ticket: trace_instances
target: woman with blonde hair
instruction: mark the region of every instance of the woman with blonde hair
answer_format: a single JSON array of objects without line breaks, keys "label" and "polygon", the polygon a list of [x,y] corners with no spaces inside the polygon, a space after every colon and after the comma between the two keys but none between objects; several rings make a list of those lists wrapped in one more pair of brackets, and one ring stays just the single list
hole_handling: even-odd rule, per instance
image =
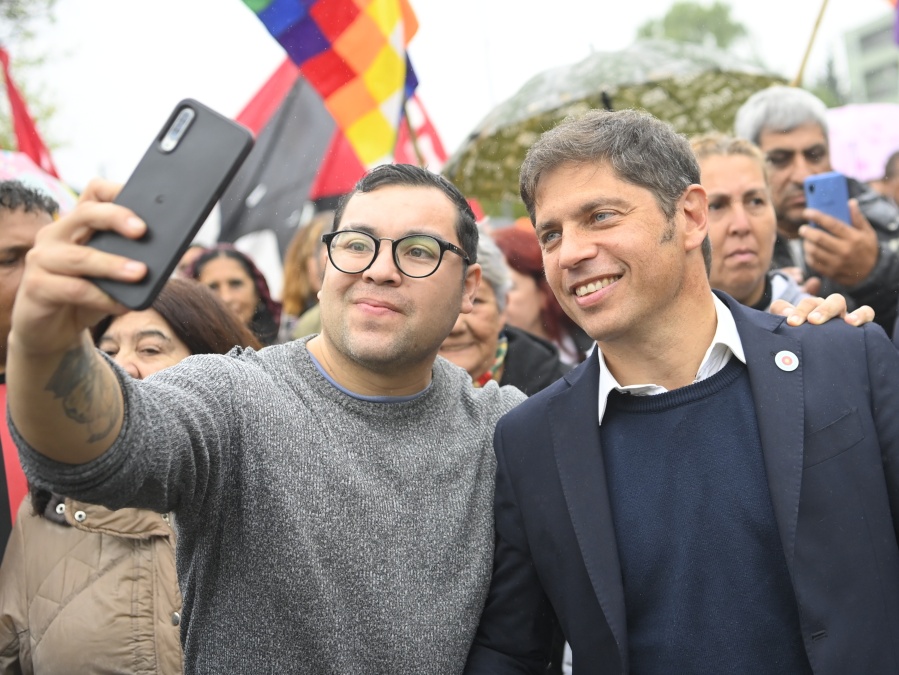
[{"label": "woman with blonde hair", "polygon": [[789,274],[771,270],[777,227],[776,216],[767,179],[763,154],[752,142],[715,132],[692,138],[691,146],[700,166],[701,184],[707,190],[709,205],[709,237],[712,252],[709,273],[710,284],[714,288],[725,292],[741,303],[766,312],[774,300],[783,299],[794,305],[808,296]]},{"label": "woman with blonde hair", "polygon": [[[284,257],[284,282],[282,295],[281,342],[301,337],[314,332],[318,332],[318,301],[317,294],[320,289],[328,252],[321,241],[321,235],[330,230],[333,223],[333,211],[317,213],[308,224],[299,229],[292,238]],[[303,329],[297,334],[298,325],[305,326],[310,320],[313,330]],[[300,317],[308,312],[302,323],[299,323]]]}]

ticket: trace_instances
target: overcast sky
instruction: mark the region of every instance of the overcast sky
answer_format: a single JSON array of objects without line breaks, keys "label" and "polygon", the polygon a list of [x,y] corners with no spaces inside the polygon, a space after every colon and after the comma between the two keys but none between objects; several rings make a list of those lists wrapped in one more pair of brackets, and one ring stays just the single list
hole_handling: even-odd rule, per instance
[{"label": "overcast sky", "polygon": [[[279,47],[241,0],[57,0],[55,25],[38,29],[40,36],[36,49],[47,56],[47,65],[38,73],[58,111],[43,133],[62,146],[53,153],[62,177],[79,189],[95,174],[124,181],[177,101],[192,96],[229,116],[235,116],[285,56]],[[631,43],[637,27],[647,19],[662,16],[671,0],[555,0],[549,3],[517,0],[411,0],[421,26],[409,50],[420,81],[419,94],[451,153],[492,107],[514,93],[529,78],[542,70],[578,61],[592,52],[622,49]],[[820,5],[820,0],[733,0],[733,15],[748,26],[753,35],[751,46],[773,70],[791,78],[797,70]],[[820,73],[829,50],[843,63],[842,32],[890,12],[887,0],[830,0],[807,73]]]}]

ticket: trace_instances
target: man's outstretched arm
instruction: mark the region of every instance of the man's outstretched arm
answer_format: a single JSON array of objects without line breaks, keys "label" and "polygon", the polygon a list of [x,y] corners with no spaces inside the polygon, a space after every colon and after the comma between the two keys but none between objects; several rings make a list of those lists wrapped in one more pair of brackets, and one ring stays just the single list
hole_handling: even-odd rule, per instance
[{"label": "man's outstretched arm", "polygon": [[111,230],[131,238],[140,238],[146,227],[130,210],[111,203],[120,186],[98,180],[90,183],[74,211],[38,232],[35,246],[28,255],[13,311],[7,358],[8,411],[19,433],[36,450],[51,459],[72,464],[84,463],[101,455],[114,443],[123,423],[122,390],[112,369],[94,349],[87,329],[106,315],[128,312],[89,280],[90,276],[124,281],[138,281],[147,271],[143,264],[83,246],[96,231]]}]

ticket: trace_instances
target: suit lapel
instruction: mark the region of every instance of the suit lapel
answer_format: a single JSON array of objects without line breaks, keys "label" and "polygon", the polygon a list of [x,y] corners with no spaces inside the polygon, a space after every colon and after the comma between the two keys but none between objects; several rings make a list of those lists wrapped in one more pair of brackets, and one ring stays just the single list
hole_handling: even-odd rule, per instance
[{"label": "suit lapel", "polygon": [[597,356],[595,352],[585,364],[565,377],[571,386],[550,400],[548,406],[555,457],[564,496],[580,549],[591,583],[619,649],[623,664],[627,662],[623,650],[626,643],[626,619],[622,581],[600,442],[598,419],[598,387],[599,369]]},{"label": "suit lapel", "polygon": [[[773,332],[784,322],[784,318],[748,310],[729,297],[721,295],[733,314],[745,353],[768,481],[769,490],[788,567],[793,572],[795,540],[803,466],[804,414],[803,359],[800,342],[796,339]],[[775,357],[784,351],[792,353],[798,360],[798,367],[792,371],[782,370]]]}]

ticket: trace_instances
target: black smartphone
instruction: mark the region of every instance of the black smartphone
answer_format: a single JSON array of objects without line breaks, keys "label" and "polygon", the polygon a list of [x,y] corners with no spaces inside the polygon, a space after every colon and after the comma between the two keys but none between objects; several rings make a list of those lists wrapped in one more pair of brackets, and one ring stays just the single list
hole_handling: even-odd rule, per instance
[{"label": "black smartphone", "polygon": [[[832,216],[851,226],[851,217],[848,204],[849,197],[846,177],[838,172],[832,171],[807,177],[804,182],[804,188],[807,207],[812,208]],[[817,227],[815,223],[811,224]]]},{"label": "black smartphone", "polygon": [[131,240],[113,232],[97,232],[87,244],[99,250],[124,256],[145,263],[148,269],[146,276],[139,282],[131,283],[102,279],[91,279],[107,294],[130,309],[139,310],[148,308],[172,273],[182,255],[248,154],[253,144],[253,136],[249,130],[195,100],[185,99],[177,104],[163,127],[114,201],[129,208],[147,224],[147,233],[139,239]]}]

